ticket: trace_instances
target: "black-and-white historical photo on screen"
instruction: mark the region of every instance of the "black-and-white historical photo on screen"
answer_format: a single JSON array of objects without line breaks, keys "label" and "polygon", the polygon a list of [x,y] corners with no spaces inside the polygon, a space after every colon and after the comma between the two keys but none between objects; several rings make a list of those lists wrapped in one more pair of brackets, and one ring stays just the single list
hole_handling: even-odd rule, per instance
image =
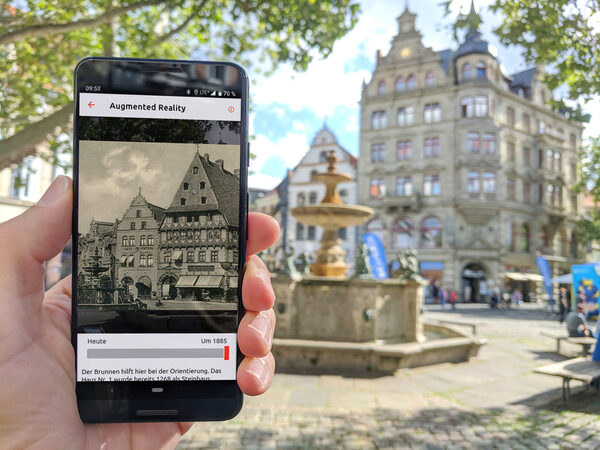
[{"label": "black-and-white historical photo on screen", "polygon": [[101,141],[80,141],[79,149],[78,262],[78,308],[82,311],[126,311],[237,310],[240,165],[240,145]]}]

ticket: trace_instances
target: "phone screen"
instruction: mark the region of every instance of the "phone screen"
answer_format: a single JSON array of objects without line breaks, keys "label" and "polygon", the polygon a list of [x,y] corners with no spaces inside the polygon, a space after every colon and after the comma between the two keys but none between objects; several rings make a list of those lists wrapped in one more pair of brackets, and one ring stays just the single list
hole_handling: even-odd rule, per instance
[{"label": "phone screen", "polygon": [[238,293],[241,255],[240,226],[245,223],[240,206],[240,188],[245,188],[243,159],[242,106],[239,72],[235,67],[225,65],[203,66],[180,64],[177,71],[145,70],[142,63],[117,64],[91,61],[87,71],[80,68],[76,124],[75,220],[77,257],[76,262],[76,320],[74,324],[78,382],[106,382],[236,380]]}]

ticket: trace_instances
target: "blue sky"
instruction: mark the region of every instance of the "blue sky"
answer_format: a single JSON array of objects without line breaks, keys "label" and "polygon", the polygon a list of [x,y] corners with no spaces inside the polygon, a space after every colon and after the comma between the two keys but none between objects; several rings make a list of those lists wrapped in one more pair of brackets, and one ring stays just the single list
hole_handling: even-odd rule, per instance
[{"label": "blue sky", "polygon": [[[250,128],[254,138],[250,147],[257,156],[251,163],[250,187],[274,188],[284,175],[287,169],[295,166],[307,150],[313,137],[326,121],[344,147],[353,154],[358,154],[359,133],[358,108],[362,81],[370,79],[377,48],[387,54],[392,37],[398,32],[396,18],[404,9],[404,2],[396,0],[361,1],[362,12],[354,29],[335,44],[333,51],[327,59],[316,58],[305,72],[297,73],[285,64],[269,77],[251,77],[251,100],[253,108],[250,117]],[[423,43],[437,51],[458,46],[453,41],[448,27],[461,9],[467,11],[471,0],[454,0],[452,16],[444,18],[440,0],[411,0],[408,8],[417,15],[416,27],[423,35]],[[501,20],[487,9],[492,0],[481,0],[476,3],[484,21],[482,29],[485,38],[496,47],[499,59],[508,74],[526,68],[518,48],[502,48],[492,30]],[[589,128],[600,129],[600,102],[596,101],[588,106],[594,117]]]}]

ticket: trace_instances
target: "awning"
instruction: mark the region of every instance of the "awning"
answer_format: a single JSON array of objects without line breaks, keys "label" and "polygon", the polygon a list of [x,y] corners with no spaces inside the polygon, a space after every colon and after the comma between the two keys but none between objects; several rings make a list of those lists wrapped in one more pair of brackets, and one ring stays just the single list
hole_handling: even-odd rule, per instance
[{"label": "awning", "polygon": [[182,259],[183,254],[182,251],[178,251],[180,250],[176,251],[173,254],[172,260],[175,261]]},{"label": "awning", "polygon": [[178,287],[194,287],[194,285],[198,276],[193,276],[185,275],[180,277],[175,286]]},{"label": "awning", "polygon": [[195,287],[208,288],[219,288],[223,279],[223,276],[199,276],[195,284]]},{"label": "awning", "polygon": [[128,265],[129,264],[132,262],[133,262],[134,258],[134,256],[130,255],[132,256],[128,256],[126,261]]},{"label": "awning", "polygon": [[526,273],[528,274],[523,274],[531,281],[541,282],[545,280],[544,279],[542,275],[538,274],[530,273]]},{"label": "awning", "polygon": [[121,256],[120,261],[121,264],[124,264],[126,262],[127,258],[127,256]]},{"label": "awning", "polygon": [[571,273],[567,273],[551,279],[552,284],[553,283],[562,284],[573,284],[573,277]]},{"label": "awning", "polygon": [[238,277],[230,277],[229,282],[229,287],[232,288],[237,288],[238,282]]},{"label": "awning", "polygon": [[525,276],[525,274],[514,272],[507,272],[505,276],[510,279],[517,281],[526,281],[530,280]]}]

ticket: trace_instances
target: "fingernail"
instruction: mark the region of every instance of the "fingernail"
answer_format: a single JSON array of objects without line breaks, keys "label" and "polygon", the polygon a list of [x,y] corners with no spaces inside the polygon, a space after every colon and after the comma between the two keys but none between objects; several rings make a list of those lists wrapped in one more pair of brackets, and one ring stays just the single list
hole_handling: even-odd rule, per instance
[{"label": "fingernail", "polygon": [[259,383],[261,390],[265,387],[268,381],[269,374],[269,370],[266,363],[263,359],[253,359],[249,364],[247,371],[256,378]]},{"label": "fingernail", "polygon": [[275,296],[272,285],[270,273],[264,270],[258,270],[257,272],[257,276],[262,280],[267,288],[269,295],[271,298],[271,302],[275,302]]},{"label": "fingernail", "polygon": [[38,202],[37,205],[42,207],[50,205],[59,199],[65,192],[69,185],[69,179],[63,175],[57,177]]},{"label": "fingernail", "polygon": [[270,324],[267,318],[263,313],[259,313],[249,324],[249,327],[255,330],[262,338],[265,344],[269,347],[270,345],[271,335]]}]

